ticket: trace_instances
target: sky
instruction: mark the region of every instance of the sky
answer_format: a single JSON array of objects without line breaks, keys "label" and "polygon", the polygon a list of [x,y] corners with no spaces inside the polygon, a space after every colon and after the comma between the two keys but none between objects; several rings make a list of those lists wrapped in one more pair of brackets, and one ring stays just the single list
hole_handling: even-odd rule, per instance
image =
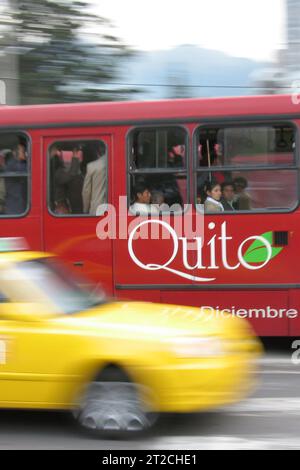
[{"label": "sky", "polygon": [[94,9],[98,14],[110,19],[115,26],[114,31],[126,44],[141,50],[148,50],[167,49],[182,44],[192,44],[211,49],[216,49],[237,57],[245,57],[262,61],[276,59],[275,51],[285,42],[285,0],[146,0],[94,0]]}]

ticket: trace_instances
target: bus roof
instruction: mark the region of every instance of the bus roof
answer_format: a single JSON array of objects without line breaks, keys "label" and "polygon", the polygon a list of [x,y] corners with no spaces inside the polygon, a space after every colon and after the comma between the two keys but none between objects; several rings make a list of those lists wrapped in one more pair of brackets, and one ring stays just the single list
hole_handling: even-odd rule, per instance
[{"label": "bus roof", "polygon": [[0,125],[5,127],[36,128],[41,128],[45,126],[91,124],[95,123],[108,124],[128,124],[140,121],[178,120],[183,121],[204,118],[217,118],[245,116],[281,116],[300,115],[300,105],[293,104],[292,95],[261,95],[255,96],[216,98],[149,101],[98,102],[92,103],[10,106],[0,107]]}]

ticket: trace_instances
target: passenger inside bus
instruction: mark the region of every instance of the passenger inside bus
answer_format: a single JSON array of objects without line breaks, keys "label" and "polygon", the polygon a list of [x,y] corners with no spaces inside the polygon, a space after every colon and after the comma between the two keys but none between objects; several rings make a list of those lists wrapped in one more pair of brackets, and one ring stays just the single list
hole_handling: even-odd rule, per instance
[{"label": "passenger inside bus", "polygon": [[70,210],[72,214],[83,214],[83,207],[82,194],[81,196],[83,186],[84,176],[82,172],[82,168],[83,154],[82,149],[78,146],[73,147],[73,153],[72,157],[71,164],[76,161],[75,167],[76,169],[67,186],[69,204],[70,206]]},{"label": "passenger inside bus", "polygon": [[[295,129],[291,124],[234,124],[226,126],[214,127],[208,126],[199,128],[197,150],[197,200],[203,202],[206,196],[205,181],[216,181],[220,184],[233,182],[235,195],[233,204],[234,210],[245,211],[285,210],[295,207],[298,201],[297,190],[297,174],[295,170],[296,160]],[[226,211],[232,210],[227,206]]]},{"label": "passenger inside bus", "polygon": [[165,200],[163,192],[159,190],[155,190],[154,188],[151,193],[151,200],[152,204],[154,204],[159,207],[160,206],[165,203]]},{"label": "passenger inside bus", "polygon": [[64,141],[55,143],[51,146],[49,151],[50,159],[50,208],[55,214],[66,215],[70,215],[74,214],[81,215],[85,214],[96,215],[98,207],[107,202],[107,196],[106,147],[104,142],[100,141]]},{"label": "passenger inside bus", "polygon": [[107,202],[107,182],[106,159],[105,157],[106,153],[106,147],[103,141],[98,141],[95,146],[96,159],[87,164],[82,191],[83,207],[84,213],[92,215],[96,215],[98,208]]},{"label": "passenger inside bus", "polygon": [[[131,185],[133,193],[131,200],[132,205],[135,201],[136,187],[140,181],[144,182],[149,189],[151,196],[151,203],[159,207],[159,212],[182,212],[183,206],[183,198],[185,191],[185,187],[186,181],[181,179],[178,175],[170,174],[159,174],[149,174],[143,175],[142,180],[136,177],[130,181],[132,181]],[[183,181],[184,186],[180,187]]]},{"label": "passenger inside bus", "polygon": [[204,208],[205,212],[213,213],[224,212],[224,208],[221,202],[221,197],[222,195],[221,188],[220,184],[216,181],[211,182],[209,181],[205,183],[206,197],[204,204]]},{"label": "passenger inside bus", "polygon": [[[61,148],[54,144],[50,150],[50,182],[51,180],[50,189],[50,202],[52,211],[57,214],[67,214],[72,213],[72,209],[75,210],[74,204],[75,202],[73,197],[75,189],[74,182],[80,173],[80,162],[79,155],[75,149],[72,155],[71,163],[68,169],[66,167],[63,158]],[[74,203],[72,208],[71,201]]]},{"label": "passenger inside bus", "polygon": [[139,181],[135,186],[134,191],[134,203],[130,207],[130,212],[136,216],[153,215],[158,215],[159,212],[155,204],[151,204],[151,193],[147,184],[143,181]]},{"label": "passenger inside bus", "polygon": [[178,168],[182,168],[186,165],[184,164],[185,152],[185,145],[176,144],[170,146],[168,151],[167,166],[169,167]]},{"label": "passenger inside bus", "polygon": [[129,160],[130,194],[129,206],[132,206],[136,201],[136,187],[140,180],[144,181],[151,194],[151,203],[157,206],[160,212],[182,212],[183,206],[187,201],[187,190],[186,131],[180,127],[165,127],[151,128],[138,129],[131,134],[131,149],[129,155]]},{"label": "passenger inside bus", "polygon": [[249,195],[246,191],[248,184],[247,180],[243,177],[239,176],[241,177],[236,177],[233,181],[233,182],[235,189],[235,195],[233,205],[235,209],[240,210],[250,210],[251,208],[251,199]]},{"label": "passenger inside bus", "polygon": [[163,192],[155,189],[151,191],[151,203],[156,207],[160,214],[161,213],[168,212],[169,208],[169,207],[165,202],[165,200]]},{"label": "passenger inside bus", "polygon": [[6,149],[1,151],[0,168],[2,175],[0,181],[0,205],[1,213],[7,215],[20,215],[25,213],[28,205],[28,181],[27,177],[28,165],[28,160],[26,140],[18,137],[18,143],[13,146],[12,150]]},{"label": "passenger inside bus", "polygon": [[227,182],[223,182],[221,186],[222,195],[221,200],[221,204],[222,204],[225,211],[234,211],[235,209],[233,203],[234,205],[235,195],[235,186],[233,182],[229,181]]},{"label": "passenger inside bus", "polygon": [[[197,204],[204,204],[204,208],[205,212],[217,212],[243,210],[251,210],[251,201],[250,196],[246,193],[245,189],[247,186],[247,180],[242,177],[236,177],[233,181],[229,179],[228,175],[225,175],[225,181],[220,185],[219,181],[212,174],[211,181],[207,181],[198,189]],[[221,203],[222,209],[220,206]]]}]

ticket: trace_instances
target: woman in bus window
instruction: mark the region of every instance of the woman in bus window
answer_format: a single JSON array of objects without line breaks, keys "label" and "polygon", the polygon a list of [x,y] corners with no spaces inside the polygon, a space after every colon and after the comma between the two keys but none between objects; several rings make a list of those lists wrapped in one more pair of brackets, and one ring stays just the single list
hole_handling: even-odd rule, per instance
[{"label": "woman in bus window", "polygon": [[204,203],[204,208],[205,212],[214,213],[221,212],[225,211],[224,210],[223,206],[220,201],[222,195],[221,188],[220,184],[219,183],[215,181],[216,182],[207,182],[205,186],[206,186],[206,199]]}]

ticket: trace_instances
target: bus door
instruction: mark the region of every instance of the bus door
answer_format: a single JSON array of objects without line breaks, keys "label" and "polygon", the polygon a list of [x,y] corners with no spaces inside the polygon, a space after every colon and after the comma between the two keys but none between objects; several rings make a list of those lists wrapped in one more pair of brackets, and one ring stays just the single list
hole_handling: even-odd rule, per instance
[{"label": "bus door", "polygon": [[[164,286],[177,290],[182,286],[189,286],[193,284],[193,264],[195,260],[195,252],[189,252],[185,260],[186,250],[183,229],[184,207],[189,201],[188,132],[183,126],[138,127],[128,133],[127,150],[127,162],[123,161],[119,171],[118,181],[114,185],[115,200],[118,205],[118,236],[115,241],[114,254],[115,290],[117,297],[157,301],[161,301],[161,291]],[[187,263],[191,265],[190,269],[185,268]]]},{"label": "bus door", "polygon": [[97,283],[102,284],[108,294],[112,292],[112,243],[110,238],[98,238],[97,233],[97,225],[106,215],[106,205],[111,199],[110,169],[111,151],[111,135],[87,130],[85,134],[79,134],[77,129],[68,131],[60,130],[43,138],[44,186],[44,209],[43,228],[44,250],[57,254],[67,261],[80,274],[86,275]]}]

